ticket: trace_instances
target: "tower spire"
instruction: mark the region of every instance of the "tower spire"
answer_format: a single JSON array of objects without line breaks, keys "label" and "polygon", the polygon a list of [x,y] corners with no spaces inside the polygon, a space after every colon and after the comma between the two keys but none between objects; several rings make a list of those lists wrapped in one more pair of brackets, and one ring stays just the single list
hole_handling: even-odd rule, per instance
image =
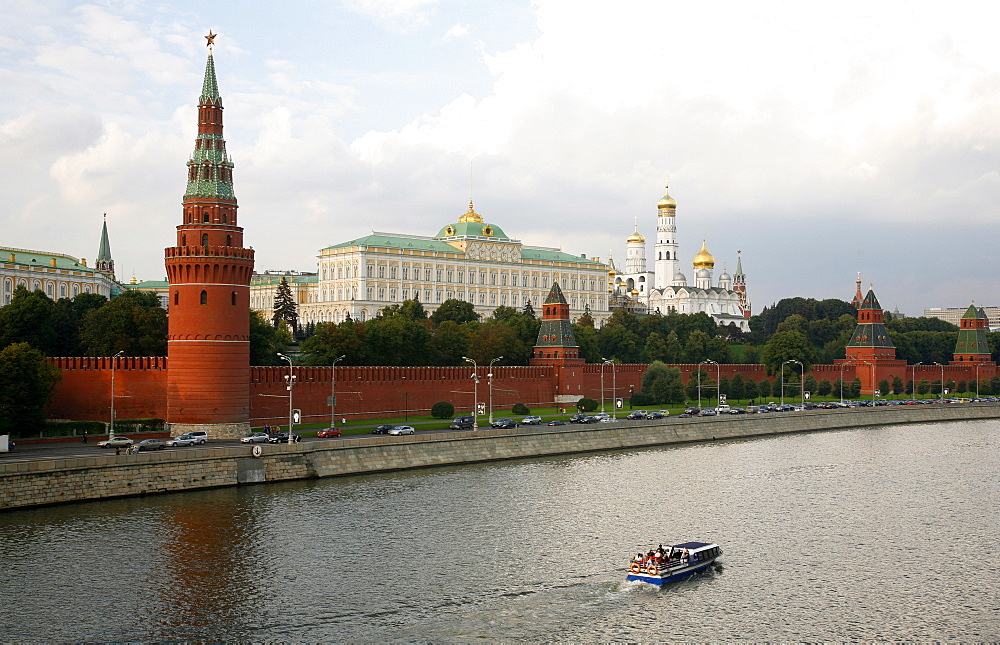
[{"label": "tower spire", "polygon": [[108,233],[106,218],[106,213],[104,213],[104,218],[100,243],[95,266],[97,271],[107,274],[114,279],[114,262],[112,258]]}]

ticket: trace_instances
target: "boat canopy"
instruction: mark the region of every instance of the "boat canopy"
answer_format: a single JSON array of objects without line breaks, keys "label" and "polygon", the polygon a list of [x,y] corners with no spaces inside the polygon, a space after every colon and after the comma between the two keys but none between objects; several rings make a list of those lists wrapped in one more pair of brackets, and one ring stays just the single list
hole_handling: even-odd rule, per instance
[{"label": "boat canopy", "polygon": [[682,549],[686,549],[692,551],[702,550],[709,547],[713,547],[718,545],[712,543],[688,542],[685,543],[673,545],[672,544],[673,548]]}]

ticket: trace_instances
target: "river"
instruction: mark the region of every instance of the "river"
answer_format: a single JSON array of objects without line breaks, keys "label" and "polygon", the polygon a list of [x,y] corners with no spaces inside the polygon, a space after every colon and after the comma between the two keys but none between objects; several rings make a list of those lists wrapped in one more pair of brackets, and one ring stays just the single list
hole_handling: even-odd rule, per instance
[{"label": "river", "polygon": [[[621,641],[1000,641],[1000,422],[977,421],[834,431],[214,490],[12,511],[0,514],[0,641],[463,641],[476,640]],[[664,588],[625,581],[628,554],[671,541],[716,541],[725,551],[714,570]]]}]

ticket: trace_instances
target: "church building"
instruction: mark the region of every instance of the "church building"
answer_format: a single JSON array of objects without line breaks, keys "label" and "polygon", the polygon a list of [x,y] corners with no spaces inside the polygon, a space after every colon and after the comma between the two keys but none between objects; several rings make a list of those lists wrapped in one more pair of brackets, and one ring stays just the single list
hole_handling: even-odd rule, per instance
[{"label": "church building", "polygon": [[638,222],[627,240],[625,270],[619,274],[613,265],[612,283],[616,294],[644,304],[649,312],[690,314],[703,312],[711,316],[721,327],[733,324],[742,331],[748,332],[751,310],[746,291],[746,277],[743,271],[741,258],[738,256],[736,271],[732,276],[724,270],[719,276],[717,284],[713,285],[714,258],[708,250],[705,240],[692,262],[694,284],[689,284],[687,276],[682,272],[676,229],[676,202],[667,191],[657,206],[657,236],[654,248],[655,256],[653,272],[647,269],[646,239],[638,230]]}]

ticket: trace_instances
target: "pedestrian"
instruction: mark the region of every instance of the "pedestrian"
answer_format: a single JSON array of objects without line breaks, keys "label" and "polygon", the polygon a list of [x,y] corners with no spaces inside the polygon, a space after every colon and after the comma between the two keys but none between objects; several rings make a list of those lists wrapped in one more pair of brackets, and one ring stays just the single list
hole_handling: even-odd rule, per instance
[{"label": "pedestrian", "polygon": [[120,446],[115,446],[115,452],[116,456],[120,456],[120,450],[121,450]]},{"label": "pedestrian", "polygon": [[87,444],[88,442],[88,432],[85,430],[83,434],[83,436],[82,443]]},{"label": "pedestrian", "polygon": [[346,425],[346,417],[342,417],[342,426],[345,425]]}]

